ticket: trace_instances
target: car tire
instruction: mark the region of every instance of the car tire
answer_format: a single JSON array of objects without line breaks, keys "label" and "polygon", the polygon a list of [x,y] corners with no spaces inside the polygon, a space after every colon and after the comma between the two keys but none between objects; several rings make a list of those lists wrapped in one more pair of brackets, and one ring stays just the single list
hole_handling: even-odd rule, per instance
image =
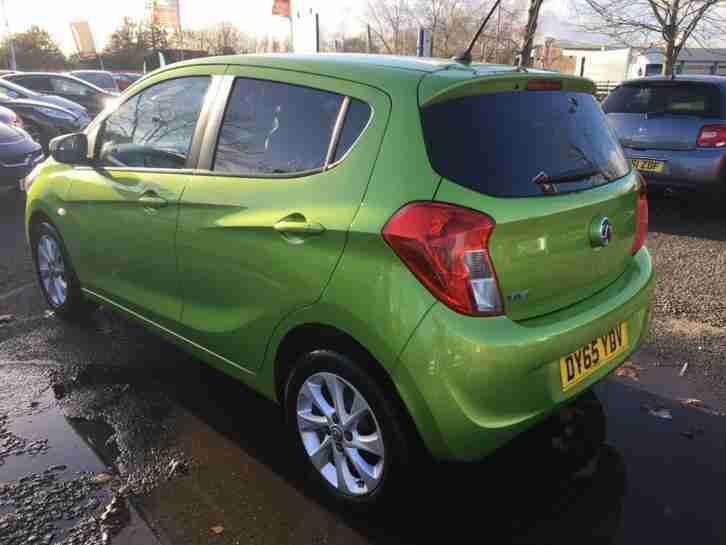
[{"label": "car tire", "polygon": [[[401,410],[391,399],[384,388],[364,368],[371,361],[357,361],[343,353],[332,350],[317,350],[304,355],[298,360],[288,378],[285,389],[286,419],[302,465],[310,475],[310,479],[328,496],[351,507],[381,505],[406,478],[406,469],[410,459],[411,445]],[[333,389],[339,392],[338,402],[333,402]],[[343,410],[338,406],[342,398]]]},{"label": "car tire", "polygon": [[83,297],[77,275],[74,270],[68,253],[61,237],[57,230],[50,223],[42,222],[34,225],[31,232],[31,249],[37,277],[41,290],[49,306],[59,318],[70,320],[76,320],[86,316],[90,313],[91,307]]}]

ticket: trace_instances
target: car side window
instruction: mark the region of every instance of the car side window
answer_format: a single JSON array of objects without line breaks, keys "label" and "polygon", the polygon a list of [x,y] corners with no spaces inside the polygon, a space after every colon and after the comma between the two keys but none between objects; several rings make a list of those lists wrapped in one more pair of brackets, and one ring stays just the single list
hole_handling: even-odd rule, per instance
[{"label": "car side window", "polygon": [[340,160],[349,150],[361,134],[367,125],[371,115],[371,109],[369,105],[357,99],[351,99],[334,156],[333,162]]},{"label": "car side window", "polygon": [[214,161],[213,171],[248,176],[301,173],[321,168],[325,162],[334,127],[343,99],[341,95],[316,89],[277,82],[244,78],[238,78],[235,83],[220,130]]},{"label": "car side window", "polygon": [[104,121],[98,133],[97,141],[98,157],[102,165],[110,167],[168,168],[175,169],[185,168],[194,132],[210,81],[208,76],[195,76],[178,78],[162,82],[145,89],[125,102]]},{"label": "car side window", "polygon": [[50,80],[52,91],[57,93],[78,96],[85,96],[91,93],[91,89],[78,82],[69,79],[52,77]]},{"label": "car side window", "polygon": [[51,91],[49,79],[47,76],[19,76],[21,77],[12,78],[11,82],[12,81],[17,84],[32,90],[39,91]]}]

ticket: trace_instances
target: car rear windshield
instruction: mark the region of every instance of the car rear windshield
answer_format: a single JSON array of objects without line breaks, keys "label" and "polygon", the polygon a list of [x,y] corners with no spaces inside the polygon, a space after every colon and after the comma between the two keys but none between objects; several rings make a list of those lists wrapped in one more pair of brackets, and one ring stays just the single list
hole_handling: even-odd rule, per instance
[{"label": "car rear windshield", "polygon": [[[422,123],[429,156],[433,167],[441,176],[475,191],[497,197],[521,197],[545,195],[541,181],[568,178],[568,183],[555,184],[558,192],[588,189],[619,178],[629,173],[629,166],[600,106],[592,95],[586,93],[554,91],[514,91],[464,97],[426,107],[422,111]],[[572,174],[583,172],[582,178]]]},{"label": "car rear windshield", "polygon": [[720,117],[721,112],[720,95],[718,86],[710,84],[697,82],[675,81],[642,82],[623,85],[614,90],[603,103],[603,108],[606,113],[686,115],[704,117]]}]

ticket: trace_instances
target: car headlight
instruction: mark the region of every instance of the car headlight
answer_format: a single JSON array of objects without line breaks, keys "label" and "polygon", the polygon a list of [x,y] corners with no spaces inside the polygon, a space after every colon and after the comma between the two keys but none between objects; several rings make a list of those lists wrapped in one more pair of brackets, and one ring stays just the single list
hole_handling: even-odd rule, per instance
[{"label": "car headlight", "polygon": [[38,107],[37,110],[45,115],[53,118],[71,122],[76,121],[76,117],[69,112],[52,108]]},{"label": "car headlight", "polygon": [[23,187],[26,194],[30,189],[33,183],[41,171],[44,163],[44,161],[40,161],[30,172],[23,180]]}]

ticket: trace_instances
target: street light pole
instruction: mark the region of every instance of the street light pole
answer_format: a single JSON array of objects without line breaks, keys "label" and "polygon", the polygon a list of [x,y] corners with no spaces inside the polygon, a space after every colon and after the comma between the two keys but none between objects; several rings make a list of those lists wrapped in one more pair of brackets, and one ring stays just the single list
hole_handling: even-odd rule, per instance
[{"label": "street light pole", "polygon": [[7,38],[9,46],[10,54],[10,64],[9,68],[14,71],[17,70],[17,66],[13,38],[10,29],[6,11],[5,0],[0,0],[1,5],[3,13],[4,21],[7,34]]}]

